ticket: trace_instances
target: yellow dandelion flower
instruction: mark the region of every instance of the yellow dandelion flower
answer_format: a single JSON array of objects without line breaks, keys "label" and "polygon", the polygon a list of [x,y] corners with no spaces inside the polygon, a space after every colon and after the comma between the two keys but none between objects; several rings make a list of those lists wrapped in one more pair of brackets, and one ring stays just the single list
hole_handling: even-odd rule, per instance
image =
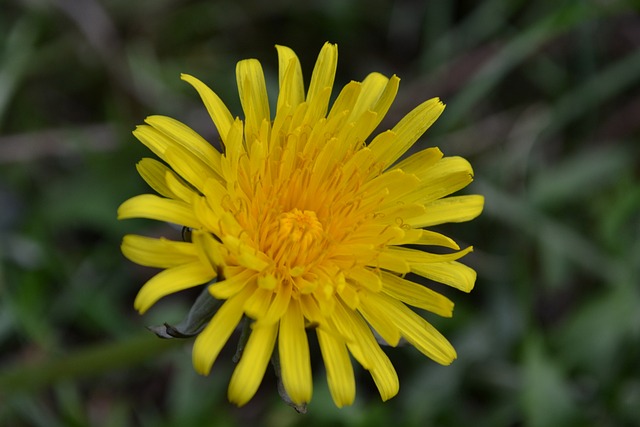
[{"label": "yellow dandelion flower", "polygon": [[[469,292],[475,284],[476,272],[457,261],[472,248],[461,249],[452,239],[424,228],[443,223],[469,221],[481,213],[484,199],[477,194],[446,197],[469,184],[474,176],[470,164],[461,157],[446,157],[436,148],[428,148],[397,162],[441,114],[445,106],[437,99],[430,99],[414,109],[393,128],[370,138],[396,96],[400,78],[371,73],[361,82],[351,81],[329,106],[337,62],[337,45],[326,43],[320,51],[306,95],[299,59],[291,49],[277,45],[279,64],[279,92],[273,121],[261,64],[255,58],[238,62],[236,70],[238,89],[245,120],[234,117],[212,89],[191,75],[181,75],[199,93],[222,140],[222,154],[186,125],[167,117],[151,116],[133,134],[164,162],[145,157],[137,166],[142,177],[160,195],[146,194],[127,199],[118,210],[119,218],[146,218],[179,224],[192,229],[190,242],[125,235],[121,250],[132,262],[165,269],[142,286],[134,305],[142,314],[163,296],[209,282],[208,293],[223,303],[193,343],[193,363],[197,372],[207,375],[225,343],[243,318],[252,319],[250,334],[229,384],[228,399],[241,406],[253,397],[275,352],[278,356],[282,383],[293,404],[302,405],[311,400],[313,383],[307,332],[316,333],[333,401],[339,408],[354,402],[355,382],[350,355],[371,374],[383,401],[395,396],[400,388],[396,371],[377,341],[376,334],[392,347],[402,338],[436,362],[447,366],[457,357],[454,348],[435,328],[409,306],[450,318],[454,305],[447,297],[405,278],[409,272]],[[405,245],[450,247],[450,253],[434,253],[410,248]]]}]

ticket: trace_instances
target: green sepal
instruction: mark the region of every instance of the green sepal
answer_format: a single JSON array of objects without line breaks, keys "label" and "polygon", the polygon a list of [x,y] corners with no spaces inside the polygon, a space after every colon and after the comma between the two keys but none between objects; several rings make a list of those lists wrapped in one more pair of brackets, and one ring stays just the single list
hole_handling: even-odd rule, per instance
[{"label": "green sepal", "polygon": [[185,318],[178,324],[174,326],[167,323],[157,326],[148,326],[147,328],[159,337],[164,339],[181,338],[190,338],[200,333],[220,307],[223,301],[215,298],[208,292],[208,284],[197,298]]},{"label": "green sepal", "polygon": [[244,350],[244,348],[249,338],[251,330],[251,320],[247,317],[243,315],[241,330],[241,334],[238,343],[236,352],[233,357],[233,362],[237,364],[239,362]]}]

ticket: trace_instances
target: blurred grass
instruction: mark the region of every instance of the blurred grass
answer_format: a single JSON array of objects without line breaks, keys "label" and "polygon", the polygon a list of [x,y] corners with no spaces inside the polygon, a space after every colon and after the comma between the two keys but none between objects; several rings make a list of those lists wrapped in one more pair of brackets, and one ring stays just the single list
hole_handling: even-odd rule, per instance
[{"label": "blurred grass", "polygon": [[[637,1],[545,1],[425,2],[376,0],[364,1],[191,1],[3,0],[0,21],[0,367],[0,426],[296,426],[474,425],[479,426],[634,426],[640,421],[640,322],[638,278],[640,274],[640,124],[640,21]],[[178,321],[187,310],[190,296],[168,298],[142,319],[130,308],[136,291],[153,272],[127,263],[118,252],[121,235],[133,231],[156,235],[180,232],[145,221],[115,222],[117,204],[145,188],[133,165],[147,154],[129,132],[149,114],[166,114],[184,121],[212,140],[216,138],[195,93],[178,79],[180,71],[196,75],[212,86],[236,113],[240,113],[234,81],[235,61],[252,56],[262,60],[272,95],[277,82],[275,43],[289,45],[299,53],[307,79],[323,41],[339,43],[338,85],[376,70],[403,78],[397,101],[382,126],[388,126],[424,99],[438,95],[448,104],[444,115],[419,145],[438,145],[446,154],[468,156],[477,174],[469,191],[486,194],[486,211],[477,221],[443,228],[448,234],[477,248],[467,259],[479,273],[477,287],[470,295],[449,293],[457,305],[454,319],[430,319],[448,335],[458,350],[459,358],[451,367],[440,367],[407,348],[388,351],[401,376],[401,395],[382,405],[369,378],[360,371],[356,405],[340,410],[333,407],[318,358],[314,397],[307,416],[299,416],[279,401],[271,373],[252,403],[239,410],[226,402],[226,385],[231,374],[233,347],[222,354],[209,378],[198,377],[190,366],[189,343],[177,346],[142,334],[144,325]]]}]

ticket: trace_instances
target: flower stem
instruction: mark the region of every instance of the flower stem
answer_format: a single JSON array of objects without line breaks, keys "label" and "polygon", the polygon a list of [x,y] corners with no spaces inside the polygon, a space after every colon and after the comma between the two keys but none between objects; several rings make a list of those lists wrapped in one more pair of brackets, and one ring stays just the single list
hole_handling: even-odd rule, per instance
[{"label": "flower stem", "polygon": [[5,368],[0,371],[0,398],[3,394],[33,391],[59,381],[98,375],[105,372],[121,368],[125,368],[144,361],[179,345],[185,345],[183,340],[163,340],[149,334],[135,336],[118,342],[111,342],[79,349],[73,352],[37,362],[25,362]]}]

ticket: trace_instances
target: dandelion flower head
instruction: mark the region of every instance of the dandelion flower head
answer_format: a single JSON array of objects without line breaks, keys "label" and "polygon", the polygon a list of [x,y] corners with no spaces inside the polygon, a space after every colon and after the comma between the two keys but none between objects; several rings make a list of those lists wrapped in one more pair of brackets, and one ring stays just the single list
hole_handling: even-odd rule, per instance
[{"label": "dandelion flower head", "polygon": [[[208,374],[221,350],[242,319],[251,319],[250,334],[229,383],[228,398],[241,406],[254,396],[274,353],[279,357],[281,382],[292,402],[301,405],[311,401],[313,388],[309,336],[316,335],[332,398],[338,407],[354,403],[356,384],[351,357],[370,373],[383,401],[395,396],[399,389],[398,375],[379,342],[395,347],[402,339],[439,364],[448,365],[457,357],[453,346],[415,310],[424,310],[446,317],[452,316],[453,304],[448,298],[407,278],[409,273],[468,292],[475,285],[475,272],[457,260],[472,250],[462,249],[451,239],[428,228],[442,223],[469,221],[481,213],[484,199],[478,195],[450,195],[468,185],[474,177],[470,164],[461,157],[444,157],[438,148],[428,148],[399,160],[441,114],[445,106],[437,98],[424,101],[389,130],[371,136],[394,101],[400,79],[371,73],[361,82],[348,82],[330,105],[337,64],[337,46],[327,43],[321,49],[306,92],[300,62],[292,49],[278,45],[279,87],[275,115],[271,114],[263,71],[257,59],[239,61],[235,73],[245,120],[235,117],[209,87],[191,75],[181,75],[199,94],[221,138],[221,152],[185,124],[165,116],[150,116],[133,134],[162,161],[144,157],[137,166],[142,177],[157,194],[142,194],[125,201],[118,210],[119,218],[146,218],[178,224],[191,229],[190,242],[131,235],[123,237],[122,253],[137,264],[163,269],[141,287],[133,305],[142,314],[164,296],[207,283],[209,294],[223,303],[194,341],[192,362],[197,373]],[[439,246],[447,249],[431,253],[428,249]]]}]

